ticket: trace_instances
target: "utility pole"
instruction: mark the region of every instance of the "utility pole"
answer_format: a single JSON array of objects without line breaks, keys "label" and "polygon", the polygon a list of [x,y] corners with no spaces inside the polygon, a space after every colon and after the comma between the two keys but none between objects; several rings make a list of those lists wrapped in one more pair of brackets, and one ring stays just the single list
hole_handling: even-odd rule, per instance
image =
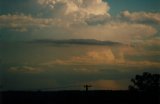
[{"label": "utility pole", "polygon": [[93,86],[89,85],[85,84],[87,85],[84,85],[84,87],[86,90],[86,92],[90,89],[88,88]]}]

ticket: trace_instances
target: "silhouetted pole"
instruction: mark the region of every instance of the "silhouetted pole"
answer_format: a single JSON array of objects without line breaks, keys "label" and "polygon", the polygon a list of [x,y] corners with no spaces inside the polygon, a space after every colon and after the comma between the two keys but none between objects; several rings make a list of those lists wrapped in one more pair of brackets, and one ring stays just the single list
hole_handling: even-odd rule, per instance
[{"label": "silhouetted pole", "polygon": [[93,87],[90,85],[84,85],[85,90],[86,88],[86,93],[88,91],[89,87]]}]

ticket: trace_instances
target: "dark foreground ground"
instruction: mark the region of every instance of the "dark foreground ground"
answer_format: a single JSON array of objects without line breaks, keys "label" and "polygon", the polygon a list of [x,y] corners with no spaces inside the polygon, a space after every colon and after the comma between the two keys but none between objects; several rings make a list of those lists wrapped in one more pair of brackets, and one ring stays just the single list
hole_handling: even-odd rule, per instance
[{"label": "dark foreground ground", "polygon": [[17,92],[10,91],[6,92],[1,92],[0,99],[0,104],[160,104],[160,98],[159,93],[151,92],[138,92],[120,91],[87,91],[89,92],[81,91],[61,91],[39,92],[25,92],[21,91]]}]

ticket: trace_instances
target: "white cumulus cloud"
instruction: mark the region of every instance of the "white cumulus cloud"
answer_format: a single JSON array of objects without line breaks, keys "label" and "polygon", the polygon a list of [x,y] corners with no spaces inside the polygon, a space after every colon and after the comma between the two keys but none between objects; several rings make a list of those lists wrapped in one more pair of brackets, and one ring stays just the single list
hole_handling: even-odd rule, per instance
[{"label": "white cumulus cloud", "polygon": [[76,21],[83,20],[93,17],[91,16],[105,15],[106,17],[110,17],[110,14],[108,12],[110,8],[111,7],[107,4],[108,3],[101,0],[38,0],[38,3],[46,7],[48,7],[48,9],[52,10],[52,12],[54,16],[55,17],[62,18],[66,17],[64,18],[70,18],[73,22],[73,20]]}]

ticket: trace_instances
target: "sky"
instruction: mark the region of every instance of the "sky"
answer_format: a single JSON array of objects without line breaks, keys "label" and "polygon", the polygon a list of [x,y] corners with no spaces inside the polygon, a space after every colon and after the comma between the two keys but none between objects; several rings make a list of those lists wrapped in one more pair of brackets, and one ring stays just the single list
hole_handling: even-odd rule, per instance
[{"label": "sky", "polygon": [[136,74],[142,74],[143,72],[160,73],[160,1],[158,0],[22,0],[0,0],[0,76],[0,89],[3,90],[84,90],[83,85],[88,84],[92,85],[92,90],[126,90],[131,83],[129,79],[133,78]]}]

